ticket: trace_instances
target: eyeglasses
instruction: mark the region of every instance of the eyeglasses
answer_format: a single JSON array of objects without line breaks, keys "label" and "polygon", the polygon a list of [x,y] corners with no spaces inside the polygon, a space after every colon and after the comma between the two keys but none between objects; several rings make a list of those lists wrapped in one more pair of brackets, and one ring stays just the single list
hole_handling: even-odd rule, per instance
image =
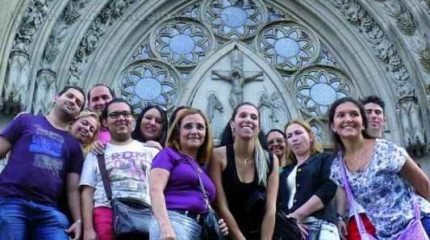
[{"label": "eyeglasses", "polygon": [[120,116],[124,116],[122,117],[127,118],[131,116],[132,115],[130,111],[123,111],[121,112],[112,112],[108,114],[109,117],[113,119],[118,119]]},{"label": "eyeglasses", "polygon": [[275,139],[268,141],[268,144],[271,145],[276,143],[277,144],[281,144],[285,142],[285,139],[279,138],[277,139]]}]

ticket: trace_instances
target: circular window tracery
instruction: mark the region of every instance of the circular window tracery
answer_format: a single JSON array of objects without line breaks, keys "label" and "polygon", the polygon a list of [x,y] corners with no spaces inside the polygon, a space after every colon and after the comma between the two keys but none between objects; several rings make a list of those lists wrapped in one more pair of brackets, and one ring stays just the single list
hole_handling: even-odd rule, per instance
[{"label": "circular window tracery", "polygon": [[293,81],[296,94],[296,98],[302,109],[306,113],[311,116],[317,117],[318,116],[324,116],[332,103],[338,99],[347,96],[352,95],[352,87],[350,82],[342,72],[334,68],[316,65],[305,68],[296,74]]},{"label": "circular window tracery", "polygon": [[191,67],[196,65],[203,60],[206,56],[210,54],[214,47],[215,43],[214,39],[209,30],[196,20],[187,18],[173,18],[163,23],[155,30],[151,34],[151,49],[157,57],[178,67]]},{"label": "circular window tracery", "polygon": [[280,69],[288,71],[294,71],[313,62],[318,58],[320,46],[318,39],[314,35],[313,33],[297,23],[290,21],[275,21],[262,29],[257,36],[256,47],[259,51],[271,64]]},{"label": "circular window tracery", "polygon": [[179,74],[171,67],[169,65],[157,60],[142,60],[134,63],[125,68],[121,75],[121,95],[126,99],[127,99],[134,109],[140,111],[143,107],[149,103],[158,104],[170,108],[178,98],[177,87],[179,84]]},{"label": "circular window tracery", "polygon": [[259,27],[267,21],[267,11],[264,5],[260,1],[252,0],[245,1],[225,0],[212,0],[205,3],[207,4],[202,4],[202,19],[211,26],[215,34],[220,37],[226,39],[245,39],[255,35]]}]

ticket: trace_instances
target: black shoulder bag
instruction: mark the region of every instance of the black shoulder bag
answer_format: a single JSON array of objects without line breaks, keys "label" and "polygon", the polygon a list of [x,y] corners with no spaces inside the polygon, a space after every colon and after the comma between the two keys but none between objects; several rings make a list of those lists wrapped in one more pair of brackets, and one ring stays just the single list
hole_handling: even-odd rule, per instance
[{"label": "black shoulder bag", "polygon": [[97,156],[98,163],[102,180],[105,190],[108,199],[111,204],[113,213],[113,224],[114,234],[116,238],[123,238],[127,239],[128,236],[142,236],[142,239],[149,239],[149,230],[152,214],[151,207],[139,201],[130,199],[122,198],[112,198],[112,191],[110,182],[106,168],[104,154],[98,155]]},{"label": "black shoulder bag", "polygon": [[207,193],[205,189],[200,175],[198,171],[195,167],[190,161],[189,163],[193,169],[196,173],[199,181],[200,186],[206,206],[208,210],[208,211],[203,217],[201,225],[202,226],[201,237],[202,240],[224,240],[225,238],[221,231],[221,230],[218,223],[219,218],[218,216],[211,206],[209,200]]}]

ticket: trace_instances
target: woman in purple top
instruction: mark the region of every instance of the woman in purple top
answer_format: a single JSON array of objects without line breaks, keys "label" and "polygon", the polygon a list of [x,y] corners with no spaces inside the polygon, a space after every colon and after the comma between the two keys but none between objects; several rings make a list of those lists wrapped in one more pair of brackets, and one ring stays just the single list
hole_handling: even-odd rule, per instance
[{"label": "woman in purple top", "polygon": [[215,199],[215,187],[213,183],[206,173],[206,166],[211,157],[212,147],[212,138],[207,119],[200,110],[192,109],[188,109],[181,112],[176,118],[168,131],[166,148],[161,151],[153,161],[150,176],[150,193],[154,217],[150,227],[150,239],[200,239],[201,228],[199,221],[204,214],[208,212],[208,207],[204,198],[200,185],[198,176],[200,176],[208,196],[210,203]]}]

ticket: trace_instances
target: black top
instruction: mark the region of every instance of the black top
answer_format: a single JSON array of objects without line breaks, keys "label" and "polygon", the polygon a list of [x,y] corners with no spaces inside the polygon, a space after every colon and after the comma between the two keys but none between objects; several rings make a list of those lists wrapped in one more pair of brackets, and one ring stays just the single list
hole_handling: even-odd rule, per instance
[{"label": "black top", "polygon": [[291,209],[288,209],[288,200],[290,196],[290,189],[288,189],[287,178],[296,165],[296,163],[285,167],[285,170],[281,173],[279,182],[278,203],[278,207],[288,214],[293,212],[305,203],[314,195],[318,196],[322,201],[325,207],[318,211],[313,213],[311,216],[331,222],[336,223],[336,217],[334,205],[332,201],[336,192],[337,186],[330,178],[330,169],[333,158],[333,154],[325,153],[311,155],[312,156],[297,168],[296,183],[296,192],[293,201],[293,205]]},{"label": "black top", "polygon": [[[260,229],[264,215],[266,195],[266,188],[263,186],[258,184],[258,177],[256,169],[255,172],[253,182],[247,183],[241,182],[238,176],[235,161],[235,156],[233,148],[231,145],[226,145],[227,165],[222,174],[222,183],[229,208],[237,223],[241,231],[248,240],[253,239],[260,239]],[[271,156],[268,161],[269,167],[269,172],[271,172],[273,168],[273,162]]]}]

